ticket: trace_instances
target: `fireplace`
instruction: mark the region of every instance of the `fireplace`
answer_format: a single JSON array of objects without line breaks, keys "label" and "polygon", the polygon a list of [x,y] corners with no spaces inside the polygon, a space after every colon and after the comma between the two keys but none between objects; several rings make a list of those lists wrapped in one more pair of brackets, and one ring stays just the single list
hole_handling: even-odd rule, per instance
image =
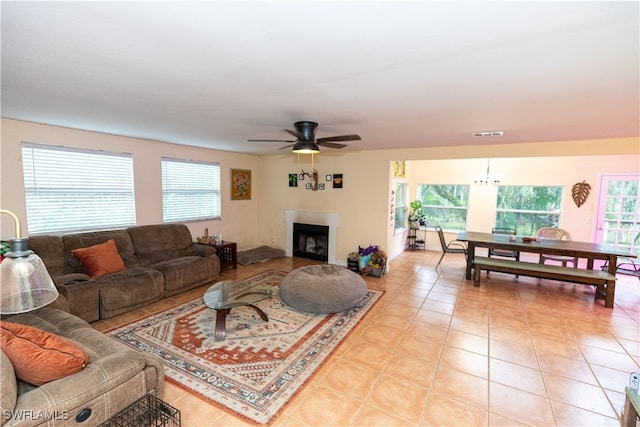
[{"label": "fireplace", "polygon": [[328,227],[328,237],[326,246],[327,248],[327,256],[326,263],[333,264],[346,265],[346,257],[344,261],[336,259],[337,245],[337,230],[339,226],[339,215],[335,213],[319,211],[295,210],[285,210],[286,234],[286,256],[294,256],[293,245],[293,231],[294,223]]},{"label": "fireplace", "polygon": [[293,240],[292,244],[293,250],[293,256],[326,262],[328,261],[329,235],[329,227],[320,225],[296,223],[293,223]]}]

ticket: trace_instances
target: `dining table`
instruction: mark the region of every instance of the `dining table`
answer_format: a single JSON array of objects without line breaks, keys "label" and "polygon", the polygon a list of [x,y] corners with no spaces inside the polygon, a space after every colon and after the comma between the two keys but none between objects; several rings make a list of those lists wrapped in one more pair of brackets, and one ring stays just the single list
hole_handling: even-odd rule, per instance
[{"label": "dining table", "polygon": [[586,259],[586,269],[593,270],[594,260],[603,260],[608,261],[608,274],[615,276],[617,268],[617,257],[635,258],[634,254],[627,249],[607,244],[569,240],[540,239],[493,233],[466,231],[461,231],[457,237],[459,241],[466,242],[467,246],[466,280],[472,279],[473,262],[477,248],[498,249],[513,251],[574,257],[580,259]]}]

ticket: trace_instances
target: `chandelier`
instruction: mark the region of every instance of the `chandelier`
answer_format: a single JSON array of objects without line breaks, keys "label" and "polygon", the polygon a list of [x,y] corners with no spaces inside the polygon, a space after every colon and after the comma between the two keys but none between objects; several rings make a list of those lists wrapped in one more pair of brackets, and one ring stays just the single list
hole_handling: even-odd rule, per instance
[{"label": "chandelier", "polygon": [[495,185],[499,185],[501,181],[501,175],[491,175],[490,170],[490,158],[487,161],[487,166],[486,175],[476,175],[474,178],[474,183],[476,184],[487,185],[491,184]]}]

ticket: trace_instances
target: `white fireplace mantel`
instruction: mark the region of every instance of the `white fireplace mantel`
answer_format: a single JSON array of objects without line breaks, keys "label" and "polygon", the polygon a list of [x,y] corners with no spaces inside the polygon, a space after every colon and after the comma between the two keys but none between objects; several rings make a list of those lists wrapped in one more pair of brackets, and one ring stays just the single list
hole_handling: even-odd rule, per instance
[{"label": "white fireplace mantel", "polygon": [[285,210],[286,232],[287,239],[286,248],[286,256],[292,256],[293,252],[293,224],[297,223],[329,226],[328,264],[336,264],[337,228],[339,225],[339,214],[319,211],[295,210]]}]

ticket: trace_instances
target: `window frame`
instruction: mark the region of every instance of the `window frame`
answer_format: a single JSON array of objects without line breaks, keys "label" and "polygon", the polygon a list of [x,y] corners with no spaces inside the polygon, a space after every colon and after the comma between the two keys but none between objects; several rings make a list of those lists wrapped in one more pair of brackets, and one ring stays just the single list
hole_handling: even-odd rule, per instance
[{"label": "window frame", "polygon": [[[558,185],[500,185],[497,190],[495,211],[494,220],[494,227],[504,227],[515,228],[517,235],[535,235],[538,229],[545,227],[559,227],[561,223],[563,202],[565,187]],[[552,210],[529,209],[517,208],[500,208],[499,205],[501,201],[501,189],[508,188],[512,188],[516,187],[523,188],[540,188],[555,189],[559,193],[555,202],[557,207]],[[536,230],[523,230],[521,226],[519,229],[517,222],[513,227],[509,224],[499,223],[499,217],[501,213],[513,213],[516,215],[521,215],[554,216],[558,219],[552,224],[550,223],[538,225]],[[532,225],[536,221],[530,221]]]},{"label": "window frame", "polygon": [[21,148],[28,235],[92,231],[125,228],[136,224],[135,191],[132,153],[126,153],[33,143],[22,141]]},{"label": "window frame", "polygon": [[[164,223],[180,223],[213,220],[221,219],[222,210],[221,195],[221,167],[219,162],[199,161],[166,157],[161,157],[162,211]],[[167,204],[172,195],[178,205]],[[173,190],[166,189],[168,184],[176,186]],[[171,178],[179,179],[179,181],[167,182]],[[210,214],[205,213],[205,209],[212,209]],[[188,181],[180,179],[188,176]],[[170,168],[172,175],[167,176]],[[207,177],[212,180],[207,183]]]},{"label": "window frame", "polygon": [[[422,183],[416,185],[416,198],[422,201],[422,207],[423,215],[426,209],[445,210],[443,209],[464,211],[463,224],[461,228],[441,227],[446,231],[465,231],[467,223],[469,210],[469,197],[471,186],[468,184],[432,184]],[[450,204],[435,205],[431,204],[426,204],[423,195],[422,186],[431,187],[454,187],[466,190],[466,205],[463,207]],[[433,224],[437,226],[442,224]]]},{"label": "window frame", "polygon": [[[408,228],[408,209],[409,205],[408,200],[408,183],[401,181],[395,181],[395,199],[394,222],[394,233],[399,234]],[[402,187],[402,191],[398,190]]]}]

